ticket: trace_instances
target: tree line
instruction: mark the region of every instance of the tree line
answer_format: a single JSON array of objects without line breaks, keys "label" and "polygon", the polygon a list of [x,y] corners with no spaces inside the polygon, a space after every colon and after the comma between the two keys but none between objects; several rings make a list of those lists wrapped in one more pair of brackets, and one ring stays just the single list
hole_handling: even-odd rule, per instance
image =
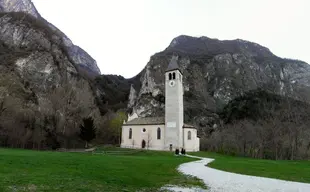
[{"label": "tree line", "polygon": [[310,156],[310,109],[309,104],[291,99],[287,97],[282,97],[264,93],[264,98],[260,98],[256,95],[251,95],[242,99],[230,106],[228,111],[221,124],[217,129],[213,131],[209,138],[202,140],[202,148],[208,150],[231,155],[245,156],[254,158],[295,160],[296,159],[308,159]]}]

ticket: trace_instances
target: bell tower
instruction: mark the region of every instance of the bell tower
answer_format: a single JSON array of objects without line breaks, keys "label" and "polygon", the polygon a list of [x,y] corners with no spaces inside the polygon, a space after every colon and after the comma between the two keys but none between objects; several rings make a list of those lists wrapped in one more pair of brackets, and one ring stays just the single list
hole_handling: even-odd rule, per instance
[{"label": "bell tower", "polygon": [[181,71],[177,62],[179,56],[173,55],[168,67],[165,72],[165,130],[165,150],[174,150],[177,148],[181,149],[183,146],[183,126],[184,122],[183,99],[183,76]]}]

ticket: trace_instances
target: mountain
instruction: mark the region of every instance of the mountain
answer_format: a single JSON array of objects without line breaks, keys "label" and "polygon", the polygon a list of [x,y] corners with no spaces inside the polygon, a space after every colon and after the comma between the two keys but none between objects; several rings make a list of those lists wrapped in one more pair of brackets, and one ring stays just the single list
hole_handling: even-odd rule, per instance
[{"label": "mountain", "polygon": [[164,72],[173,53],[179,55],[179,64],[184,75],[184,98],[185,122],[196,124],[202,131],[212,127],[219,123],[219,114],[227,104],[235,98],[239,97],[252,90],[261,89],[284,97],[288,97],[304,101],[310,101],[309,87],[310,85],[310,66],[306,63],[301,61],[289,59],[284,59],[276,56],[267,48],[255,43],[238,39],[236,40],[225,40],[223,41],[206,37],[193,37],[182,35],[172,40],[170,44],[164,51],[157,53],[151,57],[149,62],[139,75],[140,79],[136,79],[142,85],[137,88],[131,87],[128,108],[131,113],[130,116],[157,116],[164,113]]},{"label": "mountain", "polygon": [[310,157],[310,142],[309,138],[310,132],[310,118],[308,118],[310,111],[310,66],[303,61],[281,58],[275,55],[267,48],[255,43],[239,39],[223,41],[206,37],[193,37],[182,35],[173,39],[169,46],[161,52],[154,54],[143,70],[135,77],[130,80],[133,84],[130,88],[129,97],[127,106],[128,118],[158,116],[164,114],[165,99],[164,78],[165,71],[173,54],[178,54],[178,62],[183,73],[184,95],[184,123],[194,124],[198,129],[198,133],[201,137],[201,149],[233,155],[249,156],[255,158],[282,159],[305,159]]},{"label": "mountain", "polygon": [[113,111],[126,110],[128,114],[128,118],[158,116],[162,116],[164,112],[165,101],[164,78],[165,71],[173,54],[177,54],[180,67],[183,72],[184,94],[184,122],[196,125],[200,136],[201,150],[205,150],[232,155],[246,156],[254,158],[279,159],[309,159],[310,155],[310,96],[310,66],[302,61],[281,58],[275,55],[267,48],[251,42],[238,39],[223,41],[206,37],[192,37],[183,35],[173,39],[170,45],[164,50],[152,56],[144,69],[136,76],[130,79],[112,75],[106,76],[98,76],[95,81],[97,86],[102,93],[101,101],[105,104],[101,111],[115,110]]},{"label": "mountain", "polygon": [[73,61],[77,66],[84,70],[86,69],[88,73],[89,72],[93,75],[100,75],[101,73],[99,68],[97,65],[96,61],[86,52],[78,46],[74,45],[70,39],[58,29],[53,25],[47,21],[39,14],[31,0],[0,0],[0,12],[4,13],[7,12],[23,12],[28,14],[32,16],[37,19],[41,20],[42,23],[45,23],[46,26],[56,33],[61,34],[61,40],[63,45],[65,49],[68,54],[69,59]]},{"label": "mountain", "polygon": [[98,76],[100,72],[95,60],[89,56],[86,52],[77,46],[73,45],[69,38],[54,26],[41,17],[30,0],[0,0],[0,146],[36,148],[43,149],[47,148],[70,147],[80,147],[85,145],[79,138],[80,126],[82,119],[90,116],[94,119],[96,126],[100,128],[101,117],[98,105],[97,90],[91,82],[90,77]]}]

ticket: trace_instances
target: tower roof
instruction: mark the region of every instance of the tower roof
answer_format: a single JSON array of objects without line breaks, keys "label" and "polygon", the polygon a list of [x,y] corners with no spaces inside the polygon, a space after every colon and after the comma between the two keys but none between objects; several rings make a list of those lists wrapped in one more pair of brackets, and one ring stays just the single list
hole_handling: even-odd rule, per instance
[{"label": "tower roof", "polygon": [[178,58],[178,56],[174,55],[173,55],[168,66],[166,70],[166,72],[175,70],[179,70],[181,72],[180,68],[177,62]]}]

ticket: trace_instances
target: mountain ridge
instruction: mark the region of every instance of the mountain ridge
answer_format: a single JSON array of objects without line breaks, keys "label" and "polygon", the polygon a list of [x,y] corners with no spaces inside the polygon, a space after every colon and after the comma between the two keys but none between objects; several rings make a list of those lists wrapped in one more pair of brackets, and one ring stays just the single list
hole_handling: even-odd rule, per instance
[{"label": "mountain ridge", "polygon": [[[217,52],[215,51],[218,51],[230,53],[240,52],[242,49],[249,48],[255,49],[256,53],[259,48],[259,53],[265,56],[275,56],[268,48],[254,42],[249,41],[240,39],[230,40],[221,40],[214,38],[210,38],[206,36],[195,37],[186,35],[180,35],[178,36],[172,40],[170,44],[164,51],[182,51],[187,53],[196,54],[216,54]],[[195,49],[199,52],[197,53],[192,49]]]}]

